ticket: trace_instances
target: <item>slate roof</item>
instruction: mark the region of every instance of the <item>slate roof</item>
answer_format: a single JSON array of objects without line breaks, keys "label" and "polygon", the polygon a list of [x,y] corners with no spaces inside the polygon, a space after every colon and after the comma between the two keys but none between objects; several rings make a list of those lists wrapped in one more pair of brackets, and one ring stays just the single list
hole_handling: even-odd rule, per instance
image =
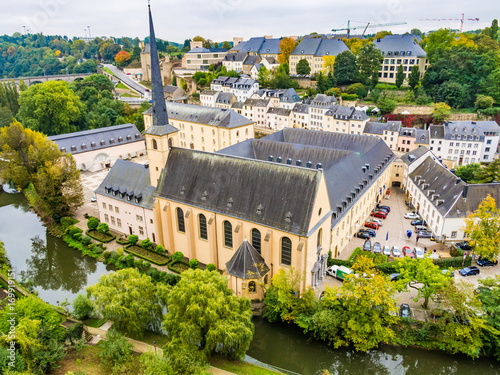
[{"label": "slate roof", "polygon": [[424,129],[416,129],[416,136],[415,143],[429,144],[429,131]]},{"label": "slate roof", "polygon": [[231,101],[234,96],[234,94],[230,93],[221,92],[218,96],[216,100],[216,103],[225,104],[230,104]]},{"label": "slate roof", "polygon": [[239,52],[237,53],[229,53],[224,57],[223,61],[239,61],[243,62],[247,56],[247,53],[245,52]]},{"label": "slate roof", "polygon": [[[314,169],[320,164],[325,177],[331,209],[335,216],[332,222],[332,227],[343,217],[348,207],[360,197],[359,193],[374,183],[376,175],[389,167],[395,156],[382,139],[374,137],[350,134],[287,128],[258,140],[253,139],[242,142],[219,151],[217,153],[258,160],[262,163],[266,162],[273,156],[274,165],[286,165],[291,169]],[[267,194],[274,194],[275,186],[269,186]],[[370,169],[363,171],[362,167],[370,164]],[[373,170],[381,164],[381,168],[378,173]],[[281,163],[277,163],[277,157],[281,157]],[[287,164],[287,159],[291,159],[291,164]],[[309,161],[311,168],[306,167]],[[300,160],[300,166],[296,165]]]},{"label": "slate roof", "polygon": [[332,116],[336,119],[344,119],[361,120],[365,120],[370,117],[363,111],[356,110],[355,107],[342,106],[335,104],[326,112],[325,111],[325,116]]},{"label": "slate roof", "polygon": [[309,105],[301,103],[296,103],[293,109],[293,112],[298,113],[308,114],[309,110]]},{"label": "slate roof", "polygon": [[417,160],[419,159],[426,154],[429,150],[429,149],[423,146],[417,148],[412,151],[405,154],[401,156],[401,158],[405,164],[409,165],[413,163]]},{"label": "slate roof", "polygon": [[142,136],[134,124],[122,124],[108,127],[52,136],[48,137],[48,139],[56,143],[59,149],[64,152],[75,154],[101,149],[144,140]]},{"label": "slate roof", "polygon": [[318,191],[322,175],[320,170],[304,168],[290,168],[286,165],[268,162],[259,162],[250,159],[173,147],[171,151],[165,167],[161,175],[155,195],[174,201],[191,205],[215,212],[301,235],[307,234],[312,213],[312,207]]},{"label": "slate roof", "polygon": [[444,125],[431,125],[429,126],[429,130],[430,138],[444,139]]},{"label": "slate roof", "polygon": [[269,64],[274,65],[279,65],[279,63],[275,57],[269,56],[262,59],[266,59]]},{"label": "slate roof", "polygon": [[251,56],[246,56],[248,57],[244,60],[243,65],[254,65],[260,60],[260,56],[257,56],[253,55]]},{"label": "slate roof", "polygon": [[268,109],[267,113],[270,114],[274,114],[280,116],[286,116],[288,117],[292,111],[293,110],[281,108],[272,107]]},{"label": "slate roof", "polygon": [[[468,185],[462,192],[461,199],[459,198],[446,217],[464,217],[477,210],[479,206],[489,193],[495,200],[497,207],[499,207],[500,197],[500,184],[496,183],[491,183],[489,184],[474,184]],[[467,198],[464,200],[464,195]]]},{"label": "slate roof", "polygon": [[265,107],[268,105],[269,101],[269,99],[259,99],[247,98],[243,103],[243,105],[250,106],[254,106]]},{"label": "slate roof", "polygon": [[265,276],[270,270],[262,256],[255,249],[245,238],[244,240],[238,249],[232,257],[226,264],[226,269],[229,275],[242,279],[259,279]]},{"label": "slate roof", "polygon": [[231,51],[238,51],[248,53],[252,52],[259,54],[279,54],[280,52],[279,43],[280,45],[280,39],[275,38],[267,39],[263,37],[253,37],[247,41],[241,42],[236,46],[231,49]]},{"label": "slate roof", "polygon": [[[222,109],[181,103],[169,102],[167,104],[167,111],[170,118],[175,120],[193,122],[220,127],[229,128],[234,128],[251,124],[254,123],[245,117],[231,110]],[[146,114],[151,114],[151,108],[144,112]]]},{"label": "slate roof", "polygon": [[202,91],[200,95],[212,95],[210,96],[216,95],[221,92],[218,91],[205,89],[205,90]]},{"label": "slate roof", "polygon": [[[397,57],[426,57],[426,53],[422,47],[415,41],[415,36],[410,34],[403,35],[388,35],[381,39],[376,39],[372,42],[377,49],[381,50],[384,56],[392,56],[387,53],[391,52],[394,57],[394,52],[398,52]],[[400,54],[405,51],[404,55]]]},{"label": "slate roof", "polygon": [[[149,169],[143,165],[118,159],[99,186],[95,191],[96,194],[100,194],[130,204],[148,209],[152,209],[153,205],[155,188],[151,186],[150,179]],[[119,192],[125,192],[121,198]],[[107,193],[106,187],[111,188]],[[118,192],[113,196],[113,191]],[[139,202],[135,200],[140,197]]]},{"label": "slate roof", "polygon": [[327,55],[335,56],[349,49],[341,39],[328,39],[320,37],[315,38],[304,38],[291,53],[291,55],[313,55],[318,57]]},{"label": "slate roof", "polygon": [[169,85],[165,85],[163,89],[164,92],[167,93],[174,93],[179,90],[181,90],[183,92],[182,88],[175,86]]},{"label": "slate roof", "polygon": [[186,53],[209,53],[226,52],[228,51],[224,48],[216,48],[208,49],[204,47],[197,47]]},{"label": "slate roof", "polygon": [[383,135],[385,130],[386,131],[399,132],[401,127],[401,121],[390,121],[387,123],[371,122],[367,122],[364,129],[364,133],[369,134],[374,134]]}]

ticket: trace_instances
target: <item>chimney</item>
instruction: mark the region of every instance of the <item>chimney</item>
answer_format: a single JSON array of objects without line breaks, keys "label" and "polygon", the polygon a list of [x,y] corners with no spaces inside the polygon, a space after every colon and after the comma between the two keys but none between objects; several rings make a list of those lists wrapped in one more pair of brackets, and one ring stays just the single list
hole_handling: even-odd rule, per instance
[{"label": "chimney", "polygon": [[264,38],[267,39],[273,39],[273,35],[265,35]]},{"label": "chimney", "polygon": [[243,37],[233,37],[233,47],[236,46],[243,41]]},{"label": "chimney", "polygon": [[201,41],[191,41],[190,44],[190,49],[198,48],[202,48],[203,46],[203,42]]}]

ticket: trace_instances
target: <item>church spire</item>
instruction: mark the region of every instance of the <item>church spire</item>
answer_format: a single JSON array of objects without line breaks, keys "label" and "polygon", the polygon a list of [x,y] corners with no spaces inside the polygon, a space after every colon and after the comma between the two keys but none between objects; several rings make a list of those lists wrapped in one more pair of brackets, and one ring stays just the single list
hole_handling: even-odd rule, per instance
[{"label": "church spire", "polygon": [[151,67],[152,100],[153,119],[152,124],[158,126],[163,126],[168,124],[168,117],[165,100],[163,89],[163,81],[161,73],[158,54],[153,23],[150,5],[148,1],[150,33],[150,45]]}]

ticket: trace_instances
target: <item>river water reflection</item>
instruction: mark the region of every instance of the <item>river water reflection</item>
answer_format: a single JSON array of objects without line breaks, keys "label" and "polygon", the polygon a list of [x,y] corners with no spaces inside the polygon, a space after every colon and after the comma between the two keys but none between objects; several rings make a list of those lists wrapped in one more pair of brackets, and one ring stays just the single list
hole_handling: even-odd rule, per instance
[{"label": "river water reflection", "polygon": [[78,251],[68,247],[64,241],[49,234],[35,213],[31,212],[23,195],[0,192],[0,240],[4,242],[7,254],[16,273],[16,279],[20,280],[23,276],[27,279],[31,279],[40,297],[44,300],[55,305],[66,298],[71,302],[79,292],[83,293],[86,286],[97,283],[100,275],[109,273],[107,266],[89,257],[82,257]]}]

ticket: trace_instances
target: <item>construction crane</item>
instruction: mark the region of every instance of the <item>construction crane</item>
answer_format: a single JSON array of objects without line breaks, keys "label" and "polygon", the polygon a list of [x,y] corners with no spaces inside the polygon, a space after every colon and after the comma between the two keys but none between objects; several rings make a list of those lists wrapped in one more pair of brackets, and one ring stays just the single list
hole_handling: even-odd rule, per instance
[{"label": "construction crane", "polygon": [[463,13],[462,12],[462,17],[458,19],[456,18],[447,18],[427,19],[420,19],[420,21],[460,21],[460,32],[464,31],[463,30],[463,27],[465,20],[470,21],[479,21],[479,18],[465,18],[465,14]]},{"label": "construction crane", "polygon": [[[395,22],[380,24],[372,24],[369,22],[364,26],[358,26],[350,27],[350,20],[348,20],[347,23],[347,28],[334,29],[330,30],[336,32],[346,30],[347,32],[347,37],[349,40],[351,30],[354,30],[364,28],[363,34],[364,36],[364,34],[368,28],[382,27],[388,26],[403,25],[407,24],[407,22]],[[357,21],[351,21],[354,22],[359,22]]]}]

